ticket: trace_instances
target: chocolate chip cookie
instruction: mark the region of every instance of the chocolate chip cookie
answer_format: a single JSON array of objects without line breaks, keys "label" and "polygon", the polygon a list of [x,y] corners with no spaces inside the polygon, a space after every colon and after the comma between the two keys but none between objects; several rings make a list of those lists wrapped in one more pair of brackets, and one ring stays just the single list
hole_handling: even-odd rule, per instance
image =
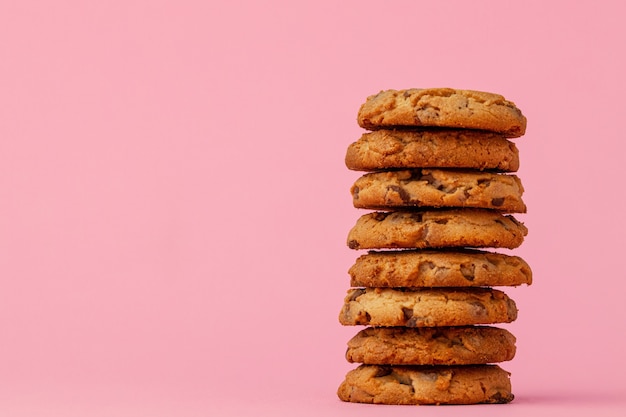
[{"label": "chocolate chip cookie", "polygon": [[384,129],[366,133],[348,147],[345,157],[345,164],[350,170],[365,171],[385,170],[399,168],[460,168],[514,172],[520,167],[518,147],[501,134],[483,131],[442,129],[416,130],[388,130]]},{"label": "chocolate chip cookie", "polygon": [[447,88],[430,88],[424,89],[389,90],[370,96],[359,110],[357,120],[360,126],[369,130],[398,127],[441,127],[484,130],[500,133],[508,137],[520,137],[525,133],[526,125],[526,119],[520,110],[514,104],[498,94],[468,90],[462,90]]},{"label": "chocolate chip cookie", "polygon": [[521,258],[517,256],[474,250],[451,250],[445,251],[421,250],[402,250],[398,251],[372,251],[359,257],[349,271],[351,287],[436,287],[515,286],[532,283],[532,272],[530,266]]},{"label": "chocolate chip cookie", "polygon": [[497,173],[462,170],[426,169],[390,171],[365,174],[357,180],[351,188],[353,204],[356,208],[377,209],[392,209],[419,207],[431,207],[486,208],[511,213],[526,213],[526,206],[522,199],[524,189],[518,176]]},{"label": "chocolate chip cookie", "polygon": [[362,365],[349,372],[337,392],[339,398],[344,401],[363,403],[406,405],[431,404],[468,404],[491,403],[507,403],[513,400],[509,373],[496,365],[440,366],[427,367],[417,366]]},{"label": "chocolate chip cookie", "polygon": [[492,288],[466,288],[396,289],[388,288],[353,288],[348,291],[339,315],[339,320],[342,325],[398,326],[411,327],[459,326],[479,324],[508,323],[517,319],[517,308],[515,302],[501,291]]},{"label": "chocolate chip cookie", "polygon": [[431,248],[454,247],[473,247],[482,248],[486,247],[514,249],[520,245],[527,233],[527,228],[512,216],[485,209],[456,209],[449,210],[400,211],[396,212],[373,212],[361,216],[354,227],[349,232],[347,242],[349,247],[353,249]]},{"label": "chocolate chip cookie", "polygon": [[391,365],[458,365],[495,363],[512,360],[515,355],[516,349],[515,343],[517,339],[506,329],[484,326],[461,326],[459,327],[430,327],[416,328],[394,327],[369,327],[361,331],[348,342],[348,348],[346,352],[346,359],[350,362]]}]

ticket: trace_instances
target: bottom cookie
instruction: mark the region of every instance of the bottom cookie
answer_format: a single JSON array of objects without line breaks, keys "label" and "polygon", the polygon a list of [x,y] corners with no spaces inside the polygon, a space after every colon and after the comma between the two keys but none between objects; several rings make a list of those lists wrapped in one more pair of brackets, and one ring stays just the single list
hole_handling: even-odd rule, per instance
[{"label": "bottom cookie", "polygon": [[378,365],[362,365],[347,374],[337,393],[341,400],[350,402],[398,405],[507,403],[512,401],[514,397],[511,391],[509,373],[496,365],[444,366],[400,366]]}]

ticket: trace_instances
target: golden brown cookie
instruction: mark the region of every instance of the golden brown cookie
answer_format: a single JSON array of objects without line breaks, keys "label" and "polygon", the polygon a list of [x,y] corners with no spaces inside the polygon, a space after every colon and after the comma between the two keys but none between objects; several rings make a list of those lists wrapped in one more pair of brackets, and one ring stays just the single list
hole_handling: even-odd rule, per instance
[{"label": "golden brown cookie", "polygon": [[440,287],[495,286],[515,286],[532,283],[532,272],[530,267],[521,257],[476,250],[433,251],[425,250],[401,250],[399,251],[372,251],[359,257],[353,266],[348,271],[351,278],[351,286],[356,287]]},{"label": "golden brown cookie", "polygon": [[361,365],[355,369],[348,372],[337,393],[340,400],[352,402],[397,405],[507,403],[515,399],[511,391],[510,374],[496,365],[438,366],[399,366],[377,365]]},{"label": "golden brown cookie", "polygon": [[528,229],[511,215],[503,215],[495,211],[482,209],[457,209],[452,210],[407,211],[389,212],[373,212],[361,216],[354,227],[349,232],[347,242],[349,247],[353,249],[431,248],[452,247],[487,247],[512,249],[520,246]]},{"label": "golden brown cookie", "polygon": [[346,165],[350,170],[367,171],[385,170],[397,168],[460,168],[514,172],[519,169],[519,152],[515,144],[500,134],[482,131],[441,129],[430,130],[380,130],[366,133],[348,147],[345,158]]},{"label": "golden brown cookie", "polygon": [[508,137],[521,137],[525,132],[527,120],[514,104],[498,94],[468,90],[462,90],[447,88],[430,88],[423,89],[389,90],[370,96],[361,107],[358,113],[357,119],[360,126],[370,130],[398,127],[440,127],[484,130],[500,133]]},{"label": "golden brown cookie", "polygon": [[457,326],[480,324],[509,323],[517,319],[517,308],[514,301],[501,291],[493,289],[472,287],[468,288],[396,289],[388,288],[354,288],[349,290],[344,300],[344,304],[339,315],[339,321],[343,325],[397,326],[416,327]]},{"label": "golden brown cookie", "polygon": [[350,362],[373,364],[400,365],[459,365],[495,363],[512,360],[515,355],[516,349],[515,343],[516,339],[509,331],[500,328],[484,326],[461,326],[459,327],[440,327],[418,328],[394,327],[369,327],[361,331],[348,342],[348,348],[346,352],[346,359]]},{"label": "golden brown cookie", "polygon": [[365,174],[357,180],[351,188],[354,207],[359,208],[390,210],[401,208],[426,207],[443,208],[441,207],[476,208],[493,209],[510,213],[526,213],[526,207],[522,199],[524,189],[519,178],[513,175],[463,170],[425,169],[390,171]]}]

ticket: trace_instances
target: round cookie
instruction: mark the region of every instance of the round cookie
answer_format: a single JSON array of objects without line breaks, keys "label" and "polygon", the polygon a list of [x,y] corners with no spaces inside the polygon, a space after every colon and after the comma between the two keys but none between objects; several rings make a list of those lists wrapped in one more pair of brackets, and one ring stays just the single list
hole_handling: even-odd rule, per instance
[{"label": "round cookie", "polygon": [[361,365],[355,369],[348,372],[337,393],[341,400],[349,402],[400,405],[506,403],[515,399],[511,391],[510,374],[497,365],[441,366],[428,367],[412,366]]},{"label": "round cookie", "polygon": [[353,288],[348,291],[338,318],[342,325],[353,325],[421,327],[454,326],[461,326],[479,324],[508,323],[517,319],[517,308],[514,301],[501,291],[487,288],[435,288],[427,289]]},{"label": "round cookie", "polygon": [[419,328],[391,327],[370,327],[361,331],[348,342],[348,348],[346,352],[346,359],[350,362],[370,364],[405,365],[461,365],[494,363],[512,360],[515,355],[516,349],[515,343],[516,339],[509,331],[500,328],[483,326],[464,326],[462,327],[441,327]]},{"label": "round cookie", "polygon": [[349,247],[353,249],[433,248],[450,247],[488,247],[513,249],[521,245],[528,229],[511,215],[504,215],[496,211],[483,209],[457,209],[455,210],[407,211],[389,212],[374,212],[363,215],[349,232],[347,242]]},{"label": "round cookie", "polygon": [[495,209],[503,212],[516,213],[526,213],[526,207],[522,199],[524,189],[518,176],[512,175],[462,170],[422,169],[388,171],[365,174],[356,181],[351,188],[354,207],[372,209],[390,209],[420,207],[460,207]]},{"label": "round cookie", "polygon": [[349,145],[345,157],[345,164],[350,170],[371,171],[399,168],[460,168],[514,172],[520,168],[519,152],[515,144],[500,134],[482,131],[441,129],[430,130],[379,130],[365,133],[355,142]]},{"label": "round cookie", "polygon": [[360,126],[369,130],[397,127],[442,127],[485,130],[500,133],[507,137],[521,137],[525,132],[527,122],[521,111],[511,102],[500,95],[486,92],[445,88],[429,88],[424,89],[388,90],[369,96],[358,112],[357,120]]},{"label": "round cookie", "polygon": [[490,286],[515,286],[532,283],[532,270],[521,257],[489,252],[472,250],[438,251],[400,250],[402,251],[372,251],[359,257],[349,271],[352,287],[467,287]]}]

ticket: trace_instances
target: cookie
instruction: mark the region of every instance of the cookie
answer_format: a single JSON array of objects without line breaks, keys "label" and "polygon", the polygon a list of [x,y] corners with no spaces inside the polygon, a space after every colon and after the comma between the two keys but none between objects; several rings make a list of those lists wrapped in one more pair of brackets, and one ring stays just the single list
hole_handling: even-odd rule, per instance
[{"label": "cookie", "polygon": [[348,348],[346,352],[346,359],[350,362],[370,364],[405,365],[459,365],[495,363],[512,360],[515,355],[516,349],[515,343],[516,339],[509,331],[500,328],[483,326],[462,326],[460,327],[440,327],[418,328],[392,327],[369,327],[361,331],[348,342]]},{"label": "cookie", "polygon": [[445,88],[389,90],[370,96],[361,107],[358,113],[357,120],[360,126],[369,130],[398,127],[439,127],[486,130],[500,133],[507,137],[521,137],[525,132],[527,122],[521,111],[511,102],[500,95],[486,92]]},{"label": "cookie", "polygon": [[337,393],[341,400],[349,402],[398,405],[507,403],[512,401],[514,397],[511,391],[510,374],[496,365],[440,366],[401,366],[362,365],[348,372]]},{"label": "cookie", "polygon": [[479,324],[506,323],[514,321],[517,317],[517,308],[514,301],[501,291],[487,288],[433,288],[429,289],[353,288],[348,291],[338,318],[342,325],[353,325],[421,327],[450,326],[459,326]]},{"label": "cookie", "polygon": [[359,257],[349,271],[351,287],[458,287],[491,286],[515,286],[532,283],[532,272],[530,267],[522,258],[515,256],[489,252],[473,250],[438,251],[400,250],[402,251],[372,251]]},{"label": "cookie", "polygon": [[374,212],[363,215],[349,232],[347,242],[349,247],[353,249],[429,248],[452,247],[487,247],[512,249],[520,246],[528,229],[512,216],[485,209],[457,209],[450,210],[403,211],[393,212]]},{"label": "cookie", "polygon": [[524,189],[518,176],[512,175],[462,170],[422,169],[406,170],[379,172],[366,174],[356,180],[351,189],[354,207],[370,209],[391,209],[421,207],[432,207],[437,208],[448,207],[493,209],[511,213],[526,213],[526,207],[522,199]]},{"label": "cookie", "polygon": [[519,151],[515,144],[500,134],[482,131],[441,129],[431,130],[380,130],[363,134],[357,141],[349,145],[345,157],[345,164],[350,170],[371,171],[399,168],[460,168],[514,172],[520,168]]}]

